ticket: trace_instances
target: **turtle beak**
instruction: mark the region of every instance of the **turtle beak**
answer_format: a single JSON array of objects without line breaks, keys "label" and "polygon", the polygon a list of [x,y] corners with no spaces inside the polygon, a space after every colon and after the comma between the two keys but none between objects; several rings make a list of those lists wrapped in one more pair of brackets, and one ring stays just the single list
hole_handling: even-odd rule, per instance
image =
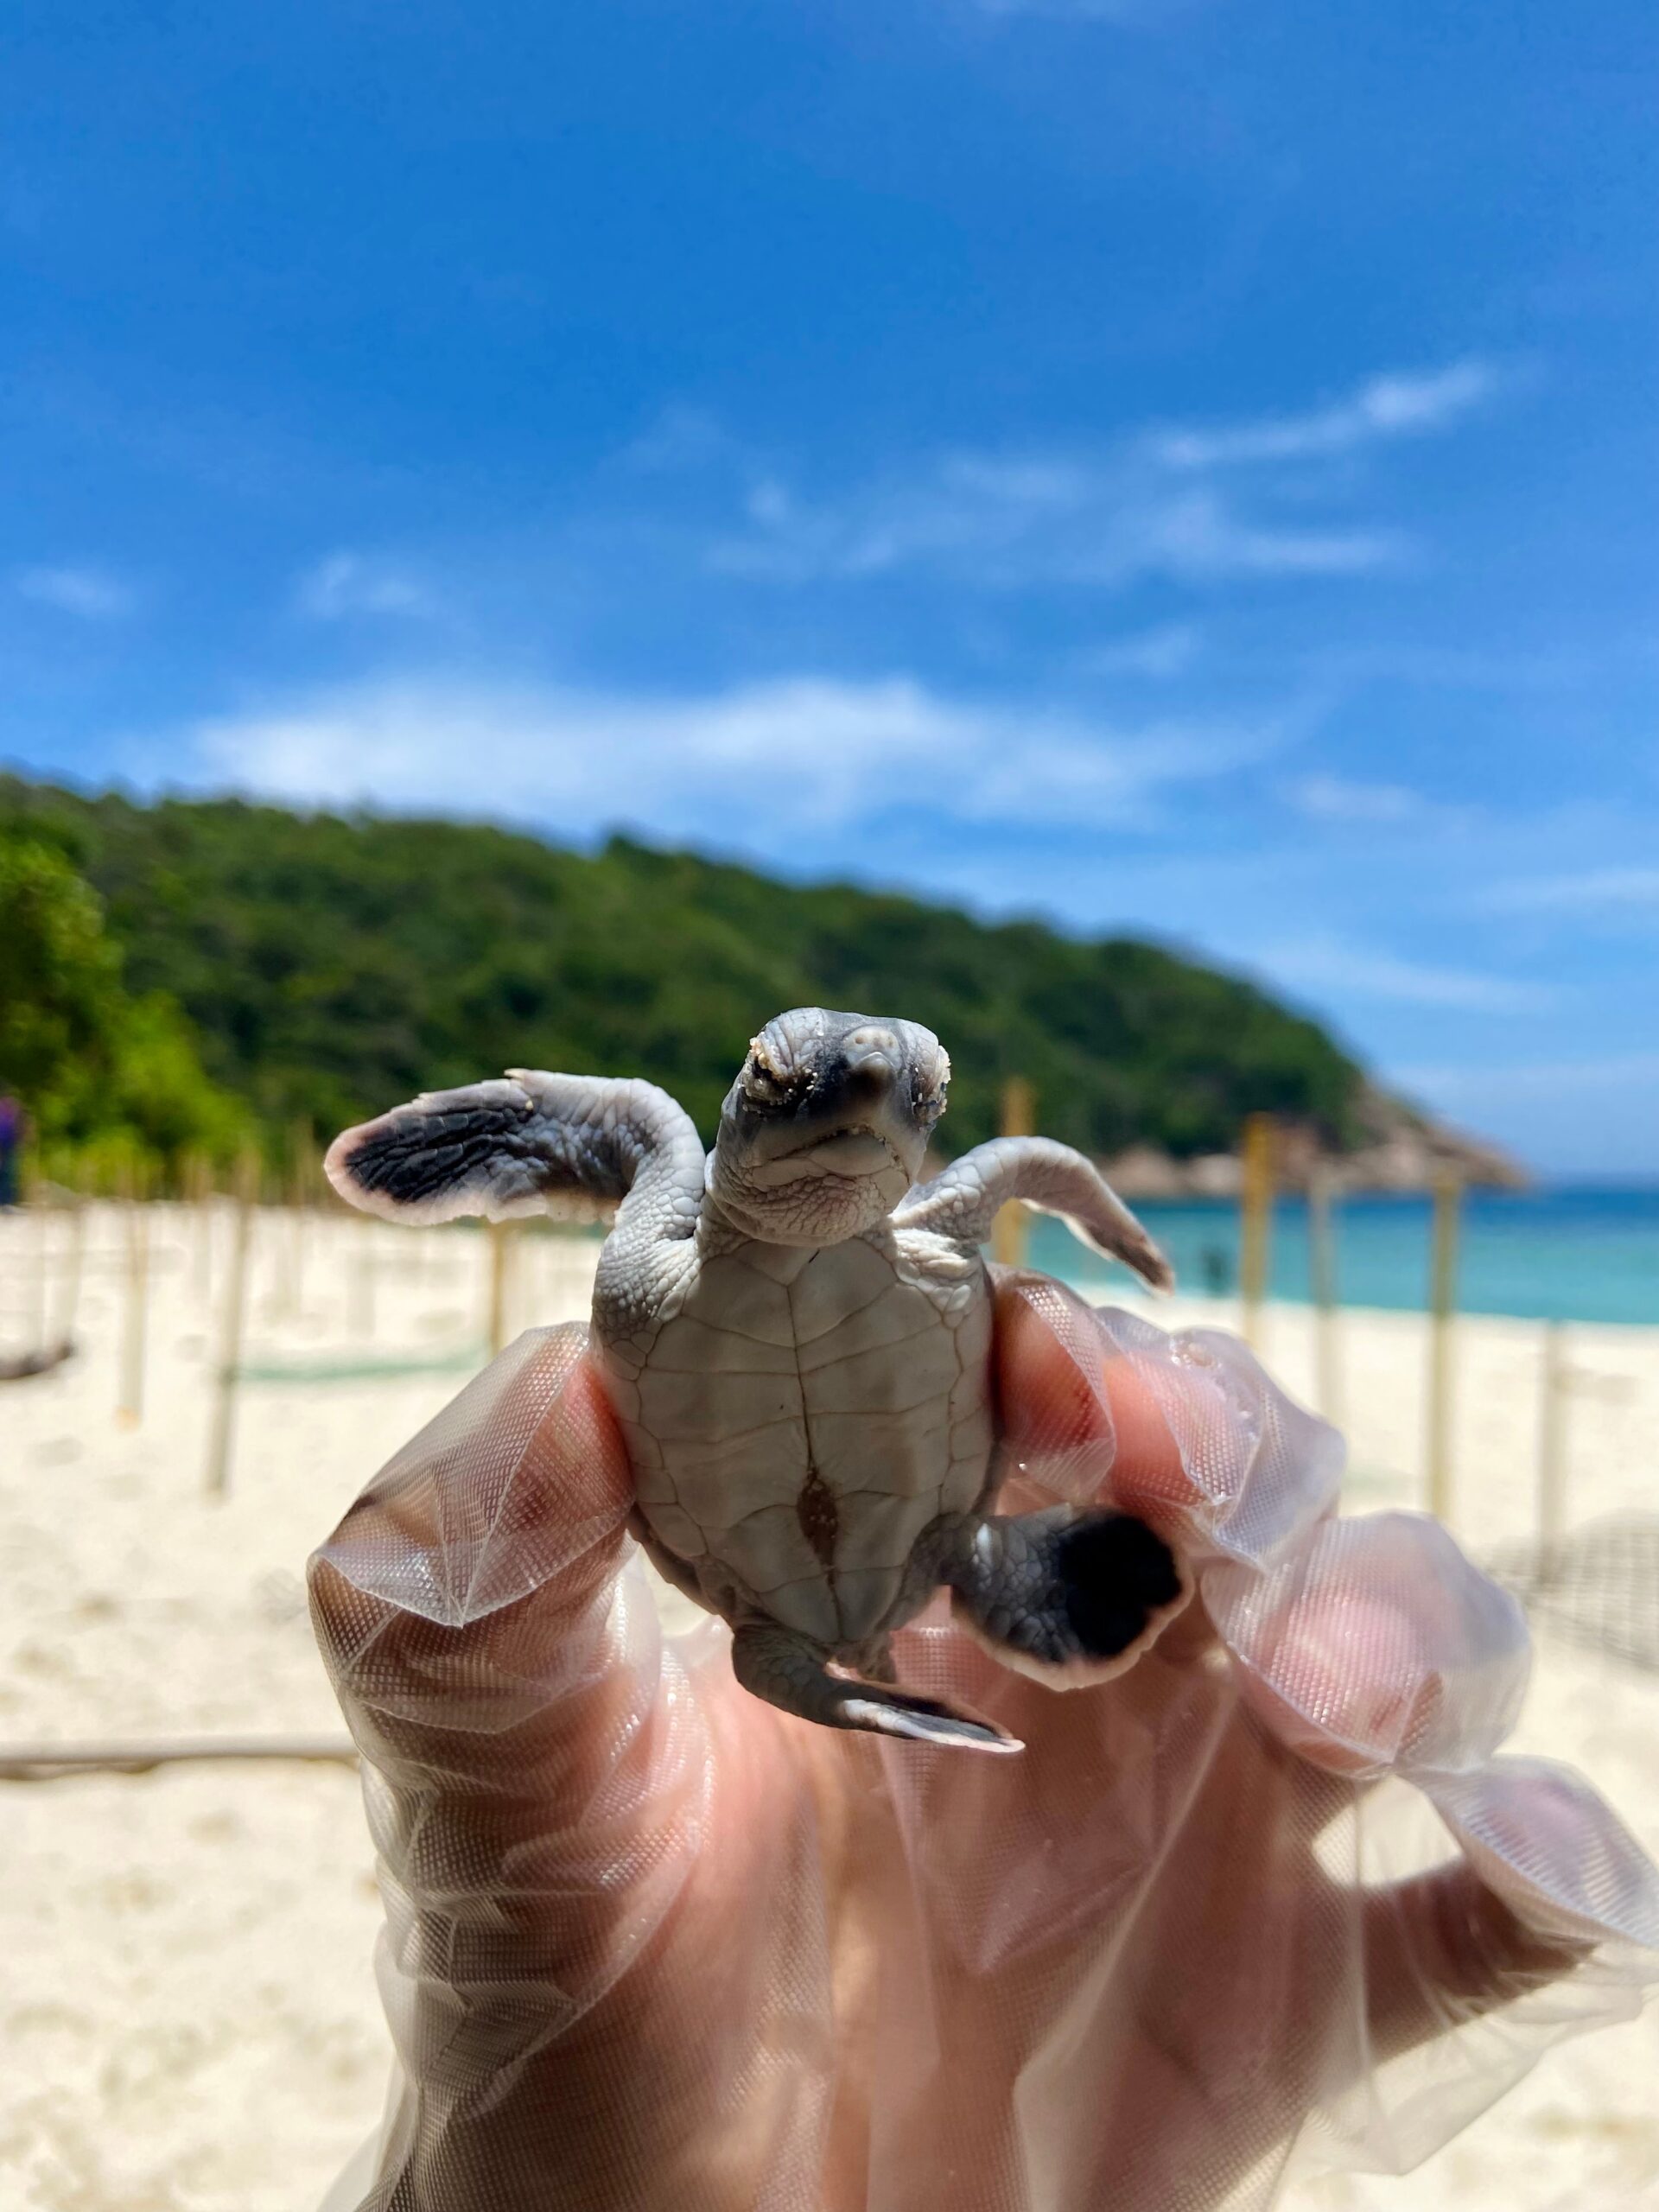
[{"label": "turtle beak", "polygon": [[871,1129],[861,1128],[835,1132],[810,1141],[751,1168],[751,1179],[757,1188],[770,1189],[792,1183],[806,1173],[849,1179],[861,1179],[904,1166],[893,1143]]},{"label": "turtle beak", "polygon": [[810,1160],[815,1170],[846,1176],[872,1175],[901,1165],[908,1132],[902,1108],[906,1063],[900,1041],[892,1031],[872,1024],[850,1033],[824,1065],[809,1101],[800,1112],[758,1132],[755,1175],[780,1181]]},{"label": "turtle beak", "polygon": [[899,1042],[891,1031],[873,1025],[855,1032],[846,1039],[842,1050],[842,1075],[840,1088],[849,1102],[875,1102],[889,1094],[902,1065]]}]

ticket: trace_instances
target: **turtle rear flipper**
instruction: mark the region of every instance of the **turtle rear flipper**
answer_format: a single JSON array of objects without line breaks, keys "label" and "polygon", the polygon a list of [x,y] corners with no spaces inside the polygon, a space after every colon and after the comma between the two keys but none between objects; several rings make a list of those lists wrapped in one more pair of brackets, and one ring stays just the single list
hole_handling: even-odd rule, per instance
[{"label": "turtle rear flipper", "polygon": [[942,1526],[937,1536],[940,1577],[952,1591],[954,1617],[959,1625],[1007,1667],[1057,1688],[1083,1688],[1107,1681],[1127,1670],[1188,1601],[1192,1585],[1168,1545],[1142,1521],[1110,1509],[1058,1506],[1023,1516],[963,1517]]},{"label": "turtle rear flipper", "polygon": [[1021,1743],[989,1723],[957,1713],[944,1704],[858,1678],[833,1675],[810,1643],[772,1622],[741,1623],[734,1630],[732,1659],[736,1679],[748,1692],[780,1709],[822,1725],[936,1745],[1001,1753],[1018,1752]]}]

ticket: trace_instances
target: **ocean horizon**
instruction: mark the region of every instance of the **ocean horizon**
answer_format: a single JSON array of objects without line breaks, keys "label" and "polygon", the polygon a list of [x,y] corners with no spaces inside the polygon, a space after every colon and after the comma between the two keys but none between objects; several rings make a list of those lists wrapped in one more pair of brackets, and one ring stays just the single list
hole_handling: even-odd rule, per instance
[{"label": "ocean horizon", "polygon": [[[1561,1179],[1522,1191],[1471,1190],[1464,1197],[1456,1300],[1461,1312],[1544,1320],[1659,1325],[1659,1181],[1596,1182]],[[1344,1306],[1417,1313],[1427,1309],[1430,1276],[1433,1201],[1425,1194],[1363,1192],[1338,1198],[1332,1206],[1338,1299]],[[1181,1292],[1234,1298],[1238,1288],[1239,1212],[1236,1200],[1183,1199],[1136,1201],[1134,1210],[1173,1259]],[[1039,1216],[1032,1223],[1029,1262],[1091,1293],[1121,1295],[1128,1283],[1122,1269],[1090,1253],[1058,1220]],[[1276,1301],[1312,1302],[1306,1200],[1287,1193],[1274,1203],[1271,1230],[1268,1295]]]}]

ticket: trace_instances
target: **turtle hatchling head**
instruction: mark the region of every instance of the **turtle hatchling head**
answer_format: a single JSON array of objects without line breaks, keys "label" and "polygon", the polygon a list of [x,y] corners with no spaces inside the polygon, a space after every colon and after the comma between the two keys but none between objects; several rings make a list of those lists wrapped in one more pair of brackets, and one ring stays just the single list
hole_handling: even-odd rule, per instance
[{"label": "turtle hatchling head", "polygon": [[825,1245],[857,1235],[892,1211],[916,1179],[933,1128],[944,1109],[950,1063],[935,1035],[918,1024],[813,1007],[780,1014],[759,1033],[726,1100],[708,1176],[709,1195],[742,1231],[763,1241],[794,1246]]}]

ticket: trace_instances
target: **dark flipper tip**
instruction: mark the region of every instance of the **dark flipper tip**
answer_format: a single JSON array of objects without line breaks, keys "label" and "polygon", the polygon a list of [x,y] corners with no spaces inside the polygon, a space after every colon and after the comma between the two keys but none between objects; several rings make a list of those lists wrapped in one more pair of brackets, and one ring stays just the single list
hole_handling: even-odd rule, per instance
[{"label": "dark flipper tip", "polygon": [[841,1726],[932,1745],[1007,1754],[1022,1751],[1023,1744],[991,1725],[974,1720],[940,1703],[860,1685],[841,1707]]},{"label": "dark flipper tip", "polygon": [[1080,1518],[1058,1541],[1055,1567],[1068,1624],[1088,1656],[1107,1659],[1128,1648],[1144,1633],[1151,1618],[1179,1600],[1185,1586],[1170,1546],[1144,1522],[1129,1515],[1098,1511]]}]

